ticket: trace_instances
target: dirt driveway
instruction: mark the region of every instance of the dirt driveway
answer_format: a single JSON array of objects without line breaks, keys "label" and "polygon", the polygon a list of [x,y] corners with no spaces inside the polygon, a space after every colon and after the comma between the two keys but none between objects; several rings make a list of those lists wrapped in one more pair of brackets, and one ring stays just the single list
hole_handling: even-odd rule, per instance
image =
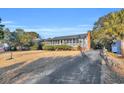
[{"label": "dirt driveway", "polygon": [[[123,83],[122,81],[120,82],[120,77],[118,76],[113,72],[104,64],[102,64],[103,59],[102,58],[100,55],[100,51],[99,50],[97,51],[92,50],[87,52],[85,52],[82,56],[79,51],[61,51],[55,52],[57,51],[52,52],[44,51],[37,52],[37,51],[29,53],[29,52],[20,53],[15,53],[15,59],[12,59],[17,61],[19,62],[14,63],[13,61],[11,66],[9,62],[9,66],[4,66],[0,68],[0,83],[12,83],[31,84],[75,84],[90,84],[113,83]],[[34,60],[32,62],[32,59],[36,59]],[[20,56],[19,58],[16,56]]]}]

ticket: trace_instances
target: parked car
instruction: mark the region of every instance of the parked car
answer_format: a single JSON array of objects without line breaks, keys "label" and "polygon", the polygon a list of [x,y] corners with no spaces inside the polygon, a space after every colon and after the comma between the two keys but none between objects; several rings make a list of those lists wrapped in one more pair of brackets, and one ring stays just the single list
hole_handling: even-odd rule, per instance
[{"label": "parked car", "polygon": [[4,45],[0,45],[0,53],[5,51],[4,47],[2,46]]},{"label": "parked car", "polygon": [[29,50],[31,49],[27,46],[18,46],[15,48],[19,51],[23,51],[22,50],[24,51]]},{"label": "parked car", "polygon": [[1,43],[0,46],[0,52],[9,51],[10,50],[10,46],[6,43]]},{"label": "parked car", "polygon": [[24,51],[30,50],[31,49],[27,46],[23,46],[22,49]]}]

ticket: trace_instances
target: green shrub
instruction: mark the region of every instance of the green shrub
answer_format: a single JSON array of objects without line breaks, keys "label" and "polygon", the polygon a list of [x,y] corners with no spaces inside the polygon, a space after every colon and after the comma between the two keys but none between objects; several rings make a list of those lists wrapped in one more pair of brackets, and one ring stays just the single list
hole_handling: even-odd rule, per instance
[{"label": "green shrub", "polygon": [[71,46],[65,45],[53,45],[55,46],[50,45],[46,45],[42,47],[44,48],[42,49],[47,50],[71,50],[73,48]]},{"label": "green shrub", "polygon": [[55,50],[54,47],[55,46],[45,45],[43,46],[43,50]]},{"label": "green shrub", "polygon": [[71,50],[73,48],[71,46],[65,45],[57,45],[53,47],[56,49],[54,50]]},{"label": "green shrub", "polygon": [[29,48],[32,50],[36,50],[40,47],[39,46],[36,42],[34,45]]}]

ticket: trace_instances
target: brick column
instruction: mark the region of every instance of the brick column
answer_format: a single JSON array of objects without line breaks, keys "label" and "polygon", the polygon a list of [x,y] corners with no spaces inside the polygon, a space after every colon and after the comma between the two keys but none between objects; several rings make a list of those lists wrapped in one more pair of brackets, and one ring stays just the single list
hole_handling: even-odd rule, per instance
[{"label": "brick column", "polygon": [[89,50],[91,47],[91,33],[89,31],[87,37],[88,45],[87,49]]},{"label": "brick column", "polygon": [[124,40],[122,40],[121,43],[121,53],[123,57],[124,55]]}]

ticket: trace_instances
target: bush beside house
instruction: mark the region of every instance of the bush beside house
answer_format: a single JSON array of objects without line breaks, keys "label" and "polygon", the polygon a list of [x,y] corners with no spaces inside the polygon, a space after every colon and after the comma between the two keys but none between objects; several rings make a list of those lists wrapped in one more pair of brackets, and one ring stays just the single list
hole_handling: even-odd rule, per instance
[{"label": "bush beside house", "polygon": [[38,50],[39,46],[36,42],[35,44],[30,47],[30,50]]},{"label": "bush beside house", "polygon": [[49,45],[44,45],[43,48],[43,50],[72,50],[72,47],[67,45],[53,45],[55,46]]}]

